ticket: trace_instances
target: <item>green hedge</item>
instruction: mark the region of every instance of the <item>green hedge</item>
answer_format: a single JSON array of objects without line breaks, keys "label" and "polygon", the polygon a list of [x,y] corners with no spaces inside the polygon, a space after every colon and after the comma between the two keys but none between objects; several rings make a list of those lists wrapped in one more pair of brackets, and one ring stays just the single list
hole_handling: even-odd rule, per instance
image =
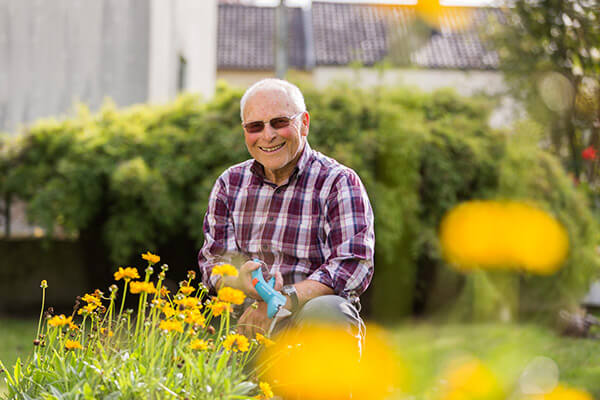
[{"label": "green hedge", "polygon": [[[532,198],[566,224],[573,247],[568,264],[559,274],[547,278],[523,277],[520,284],[529,304],[546,302],[550,290],[553,309],[579,297],[600,266],[594,252],[597,235],[595,224],[585,202],[560,167],[558,161],[538,147],[534,127],[523,125],[510,133],[494,132],[486,125],[492,103],[483,98],[461,98],[449,90],[426,94],[407,88],[358,89],[350,86],[336,86],[324,90],[302,87],[311,116],[310,143],[316,149],[357,170],[367,188],[376,214],[376,274],[367,298],[372,315],[381,320],[392,320],[453,300],[464,279],[445,267],[440,259],[436,233],[442,214],[459,202],[475,198]],[[91,114],[83,105],[76,116],[63,121],[45,120],[36,124],[14,139],[5,139],[0,164],[0,192],[26,200],[30,219],[51,232],[57,226],[84,242],[89,265],[109,254],[104,263],[123,264],[144,250],[172,249],[187,241],[188,247],[179,247],[193,259],[202,241],[202,223],[209,193],[216,177],[228,166],[248,158],[239,123],[239,92],[221,84],[213,101],[201,103],[189,95],[163,106],[140,105],[121,110],[107,103],[98,114]],[[453,287],[440,297],[446,282]]]}]

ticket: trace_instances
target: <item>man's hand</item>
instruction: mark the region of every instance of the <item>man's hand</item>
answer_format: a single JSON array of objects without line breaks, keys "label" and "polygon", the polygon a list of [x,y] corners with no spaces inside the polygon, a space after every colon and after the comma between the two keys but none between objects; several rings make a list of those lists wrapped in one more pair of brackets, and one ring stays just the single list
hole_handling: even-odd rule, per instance
[{"label": "man's hand", "polygon": [[266,335],[273,319],[269,319],[267,315],[267,304],[262,301],[257,302],[257,307],[251,306],[246,309],[238,321],[237,327],[239,332],[249,338],[253,338],[257,332]]},{"label": "man's hand", "polygon": [[[248,261],[241,266],[237,277],[229,276],[223,277],[217,285],[218,288],[221,282],[224,286],[228,286],[243,291],[247,296],[259,300],[263,300],[256,291],[252,283],[252,272],[260,268],[262,264],[252,261]],[[283,286],[283,278],[278,270],[275,274],[275,290],[280,291]]]}]

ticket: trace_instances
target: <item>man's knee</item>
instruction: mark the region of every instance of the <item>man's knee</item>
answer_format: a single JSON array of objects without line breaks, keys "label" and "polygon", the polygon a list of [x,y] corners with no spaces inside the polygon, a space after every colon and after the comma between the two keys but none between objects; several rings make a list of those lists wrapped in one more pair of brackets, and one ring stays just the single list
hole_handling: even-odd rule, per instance
[{"label": "man's knee", "polygon": [[348,300],[336,295],[327,295],[317,297],[308,301],[297,314],[296,319],[300,324],[311,323],[321,323],[336,324],[357,326],[360,322],[360,317],[357,310]]}]

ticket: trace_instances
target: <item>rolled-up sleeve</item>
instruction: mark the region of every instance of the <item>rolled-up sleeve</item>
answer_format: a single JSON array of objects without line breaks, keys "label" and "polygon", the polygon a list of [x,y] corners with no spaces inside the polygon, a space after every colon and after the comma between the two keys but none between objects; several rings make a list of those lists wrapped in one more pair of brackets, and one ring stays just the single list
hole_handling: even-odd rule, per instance
[{"label": "rolled-up sleeve", "polygon": [[326,262],[310,275],[308,279],[318,281],[332,288],[336,294],[345,297],[358,296],[364,292],[370,283],[374,272],[374,251],[375,241],[373,212],[366,191],[359,178],[353,171],[348,170],[339,175],[327,199],[325,214],[326,218],[325,228],[326,242],[329,252]]},{"label": "rolled-up sleeve", "polygon": [[225,180],[222,175],[216,182],[210,194],[207,211],[203,223],[204,243],[198,255],[198,262],[203,282],[210,290],[214,290],[218,277],[212,275],[211,277],[213,266],[228,261],[225,255],[235,253],[237,249],[234,233],[233,226],[227,201],[227,194]]}]

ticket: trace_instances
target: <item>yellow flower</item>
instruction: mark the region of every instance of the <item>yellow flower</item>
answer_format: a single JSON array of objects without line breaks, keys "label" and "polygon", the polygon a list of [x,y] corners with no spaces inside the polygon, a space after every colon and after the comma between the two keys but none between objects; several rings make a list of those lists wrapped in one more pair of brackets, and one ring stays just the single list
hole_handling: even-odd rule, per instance
[{"label": "yellow flower", "polygon": [[526,398],[532,400],[593,400],[592,396],[588,393],[582,390],[566,387],[559,383],[551,392],[539,395],[534,395]]},{"label": "yellow flower", "polygon": [[272,390],[270,385],[266,382],[260,382],[259,385],[261,392],[260,396],[257,398],[267,400],[267,399],[271,399],[275,396]]},{"label": "yellow flower", "polygon": [[548,275],[557,271],[562,265],[568,255],[569,241],[565,228],[548,213],[527,204],[515,202],[483,201],[472,201],[461,204],[446,214],[441,224],[439,237],[444,257],[448,263],[462,271],[467,271],[480,268],[485,269],[521,269],[532,273]]},{"label": "yellow flower", "polygon": [[239,334],[229,334],[223,342],[223,346],[228,350],[235,352],[245,352],[249,350],[249,343],[248,339],[244,336]]},{"label": "yellow flower", "polygon": [[143,259],[148,261],[151,264],[155,264],[159,262],[160,260],[160,256],[153,254],[148,251],[147,253],[141,255]]},{"label": "yellow flower", "polygon": [[160,292],[160,296],[163,297],[167,297],[168,294],[170,294],[170,292],[167,288],[163,287],[161,287]]},{"label": "yellow flower", "polygon": [[133,294],[138,294],[142,292],[147,292],[145,293],[151,294],[156,293],[156,289],[154,286],[153,282],[132,281],[130,284],[130,292]]},{"label": "yellow flower", "polygon": [[205,318],[203,314],[199,311],[196,309],[192,310],[186,310],[185,315],[186,317],[184,321],[185,322],[191,325],[199,325],[203,327],[205,326]]},{"label": "yellow flower", "polygon": [[246,296],[242,291],[229,287],[222,287],[218,292],[218,297],[221,301],[239,305],[243,303]]},{"label": "yellow flower", "polygon": [[180,288],[180,292],[187,296],[188,295],[189,295],[195,291],[195,288],[192,286],[184,286]]},{"label": "yellow flower", "polygon": [[89,314],[90,314],[98,307],[96,304],[92,303],[88,303],[87,305],[83,307],[78,310],[78,315]]},{"label": "yellow flower", "polygon": [[442,381],[445,385],[442,391],[442,400],[499,400],[504,398],[502,389],[493,373],[477,359],[456,360],[448,366],[443,374]]},{"label": "yellow flower", "polygon": [[218,301],[209,305],[208,307],[212,310],[213,316],[218,316],[222,315],[225,311],[231,312],[233,310],[232,309],[230,304],[225,302]]},{"label": "yellow flower", "polygon": [[42,280],[40,286],[40,287],[44,289],[48,287],[48,285],[47,280]]},{"label": "yellow flower", "polygon": [[[268,363],[270,367],[265,372],[264,379],[270,382],[278,381],[278,394],[284,398],[297,398],[305,400],[340,399],[347,398],[350,391],[355,399],[383,400],[390,397],[390,390],[404,388],[406,376],[399,361],[382,330],[372,326],[367,327],[366,342],[359,362],[358,340],[340,326],[314,325],[305,326],[300,329],[291,329],[277,339],[275,344],[260,353],[258,363]],[[336,374],[330,374],[331,362],[336,359]]]},{"label": "yellow flower", "polygon": [[256,333],[256,340],[257,340],[259,344],[263,345],[267,348],[275,344],[276,343],[272,340],[259,333]]},{"label": "yellow flower", "polygon": [[217,265],[213,267],[212,274],[210,275],[231,276],[238,276],[238,272],[236,268],[232,265],[228,264],[220,264],[222,265]]},{"label": "yellow flower", "polygon": [[79,326],[71,322],[69,322],[69,330],[75,331],[79,330]]},{"label": "yellow flower", "polygon": [[200,308],[202,304],[201,303],[200,299],[196,297],[186,297],[184,298],[179,300],[175,300],[173,301],[181,307],[179,308],[189,308],[187,309],[196,308]]},{"label": "yellow flower", "polygon": [[208,348],[208,343],[204,340],[200,339],[196,339],[191,342],[189,347],[193,350],[201,350],[199,351],[207,350]]},{"label": "yellow flower", "polygon": [[78,349],[82,349],[82,345],[77,341],[70,340],[66,340],[65,345],[66,349],[69,350]]},{"label": "yellow flower", "polygon": [[126,282],[127,281],[134,279],[139,279],[140,277],[136,268],[128,267],[124,268],[120,267],[118,271],[114,273],[114,279],[117,281],[123,278]]},{"label": "yellow flower", "polygon": [[100,331],[101,334],[106,334],[107,332],[108,337],[112,337],[114,334],[114,333],[111,329],[110,331],[105,328],[101,328]]},{"label": "yellow flower", "polygon": [[98,307],[102,305],[101,301],[102,300],[94,295],[86,294],[85,294],[82,299],[82,300],[87,302],[89,304],[93,304],[97,306]]},{"label": "yellow flower", "polygon": [[48,319],[48,325],[56,327],[60,326],[69,325],[72,321],[72,317],[67,317],[66,318],[64,314],[60,314],[62,315],[52,317],[49,321]]},{"label": "yellow flower", "polygon": [[183,333],[183,326],[180,322],[173,320],[162,320],[159,325],[159,329],[169,331],[176,331],[182,333]]},{"label": "yellow flower", "polygon": [[168,304],[163,307],[162,306],[162,311],[164,314],[166,318],[168,318],[172,317],[176,313],[173,307],[169,304]]}]

